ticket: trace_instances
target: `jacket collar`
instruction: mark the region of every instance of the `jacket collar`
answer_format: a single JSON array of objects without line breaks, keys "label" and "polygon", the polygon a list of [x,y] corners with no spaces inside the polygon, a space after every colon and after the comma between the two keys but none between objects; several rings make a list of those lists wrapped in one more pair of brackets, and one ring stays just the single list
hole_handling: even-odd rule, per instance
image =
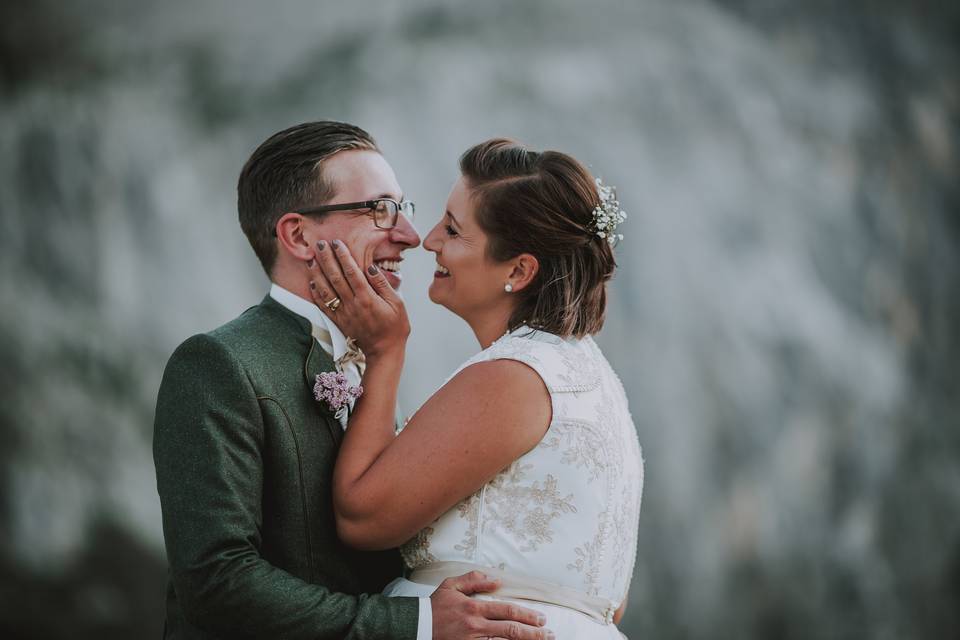
[{"label": "jacket collar", "polygon": [[[312,393],[313,388],[318,374],[337,370],[332,358],[318,343],[312,336],[312,325],[309,320],[285,307],[268,294],[260,303],[260,307],[280,316],[289,324],[307,349],[307,353],[304,361],[303,372],[305,383]],[[335,442],[339,444],[343,437],[343,430],[333,411],[324,403],[315,401],[319,413],[324,417],[329,419],[324,420]]]}]

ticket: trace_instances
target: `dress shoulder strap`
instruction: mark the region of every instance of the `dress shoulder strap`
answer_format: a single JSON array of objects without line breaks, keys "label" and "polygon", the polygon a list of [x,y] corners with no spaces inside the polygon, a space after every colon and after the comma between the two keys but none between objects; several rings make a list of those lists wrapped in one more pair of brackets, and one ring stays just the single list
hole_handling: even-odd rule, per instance
[{"label": "dress shoulder strap", "polygon": [[600,377],[595,356],[582,341],[575,339],[563,339],[553,334],[522,327],[496,341],[492,345],[469,360],[457,370],[454,375],[464,368],[478,362],[502,359],[511,359],[524,363],[538,373],[550,393],[573,393],[589,391],[600,386]]}]

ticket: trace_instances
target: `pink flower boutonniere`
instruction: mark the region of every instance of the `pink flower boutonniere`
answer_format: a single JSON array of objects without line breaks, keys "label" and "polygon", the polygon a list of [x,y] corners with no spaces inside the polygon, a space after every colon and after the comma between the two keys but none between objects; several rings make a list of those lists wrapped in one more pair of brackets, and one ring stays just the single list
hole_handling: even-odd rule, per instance
[{"label": "pink flower boutonniere", "polygon": [[345,375],[341,372],[325,372],[317,375],[313,391],[315,399],[321,402],[325,402],[335,414],[339,418],[349,405],[350,400],[355,400],[362,395],[363,389],[362,385],[352,386],[348,385]]}]

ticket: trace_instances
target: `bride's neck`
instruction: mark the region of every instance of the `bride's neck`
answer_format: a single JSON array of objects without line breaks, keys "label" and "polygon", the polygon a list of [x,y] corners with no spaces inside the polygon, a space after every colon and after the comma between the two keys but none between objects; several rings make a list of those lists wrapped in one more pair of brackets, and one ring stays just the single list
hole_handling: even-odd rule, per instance
[{"label": "bride's neck", "polygon": [[500,309],[492,310],[469,319],[467,321],[474,333],[482,349],[486,349],[495,341],[504,335],[507,331],[509,320],[513,310],[511,307],[504,309]]}]

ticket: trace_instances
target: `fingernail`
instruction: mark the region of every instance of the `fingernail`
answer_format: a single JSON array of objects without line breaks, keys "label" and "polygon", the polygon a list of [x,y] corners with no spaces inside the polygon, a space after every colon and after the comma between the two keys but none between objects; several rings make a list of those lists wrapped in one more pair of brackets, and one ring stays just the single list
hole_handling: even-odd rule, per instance
[{"label": "fingernail", "polygon": [[340,248],[342,243],[338,240],[334,239],[336,240],[331,241],[331,244],[333,248],[338,249]]},{"label": "fingernail", "polygon": [[321,240],[316,243],[317,245],[318,250],[324,250],[326,246],[326,242],[323,240]]},{"label": "fingernail", "polygon": [[547,640],[555,640],[555,635],[553,632],[549,631],[547,631],[546,634]]},{"label": "fingernail", "polygon": [[311,290],[315,290],[316,288],[316,284],[315,282],[311,280],[309,283],[309,286]]},{"label": "fingernail", "polygon": [[312,258],[308,260],[307,263],[308,268],[313,268],[314,266],[314,258],[313,260]]},{"label": "fingernail", "polygon": [[540,614],[537,618],[537,622],[539,626],[543,626],[546,622],[546,620],[545,616],[541,615]]},{"label": "fingernail", "polygon": [[367,269],[368,273],[372,276],[377,274],[378,270],[378,269],[375,264],[371,264]]}]

